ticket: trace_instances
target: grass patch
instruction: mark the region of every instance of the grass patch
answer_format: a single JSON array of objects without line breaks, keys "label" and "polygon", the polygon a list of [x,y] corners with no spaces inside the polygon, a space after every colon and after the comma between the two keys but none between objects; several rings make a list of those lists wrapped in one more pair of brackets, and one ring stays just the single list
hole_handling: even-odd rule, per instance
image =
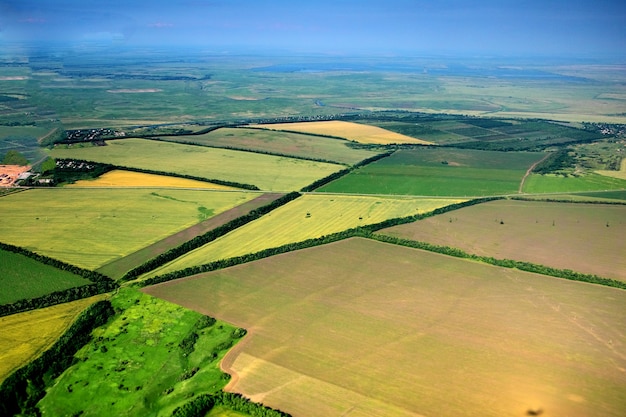
[{"label": "grass patch", "polygon": [[255,197],[253,193],[214,191],[131,189],[98,189],[57,188],[53,189],[35,189],[2,197],[2,215],[0,219],[0,234],[5,242],[88,269],[95,269],[115,259],[122,257],[195,224],[205,217],[209,209],[218,214]]},{"label": "grass patch", "polygon": [[242,227],[151,272],[149,276],[159,275],[177,270],[218,260],[257,252],[266,249],[328,235],[359,226],[377,223],[388,219],[428,212],[440,207],[463,201],[462,199],[397,198],[389,197],[330,195],[307,194]]},{"label": "grass patch", "polygon": [[94,146],[66,149],[56,148],[51,151],[51,156],[59,158],[74,158],[136,168],[168,171],[180,174],[238,182],[242,184],[252,184],[264,190],[297,190],[314,181],[342,168],[340,165],[245,152],[139,139],[109,140],[106,146]]},{"label": "grass patch", "polygon": [[58,338],[64,333],[78,315],[89,305],[106,297],[102,295],[32,311],[16,314],[0,318],[0,352],[2,352],[2,359],[0,363],[0,382],[14,371],[32,360],[53,345]]},{"label": "grass patch", "polygon": [[[224,354],[238,340],[234,327],[210,320],[200,314],[141,293],[133,289],[124,289],[111,299],[113,306],[121,312],[106,325],[94,331],[92,341],[77,353],[78,362],[67,370],[55,383],[38,405],[44,414],[55,415],[75,415],[81,412],[85,415],[114,415],[118,416],[151,415],[171,415],[173,409],[198,394],[217,392],[223,388],[228,379],[219,369],[219,362]],[[95,380],[92,375],[102,375]]]},{"label": "grass patch", "polygon": [[565,176],[548,174],[544,175],[536,174],[531,174],[525,182],[523,191],[526,193],[551,193],[568,192],[591,191],[621,190],[626,189],[626,180],[617,178],[613,178],[593,173],[589,173],[581,176]]},{"label": "grass patch", "polygon": [[50,292],[63,290],[89,284],[89,281],[79,276],[36,261],[21,254],[0,250],[0,287],[4,289],[0,294],[0,304],[4,304],[11,303],[18,300],[39,297],[50,293]]},{"label": "grass patch", "polygon": [[400,150],[389,157],[364,166],[337,180],[317,190],[323,192],[340,192],[345,193],[456,196],[481,196],[516,193],[527,168],[544,155],[539,153],[503,152],[447,149],[443,148],[422,148],[415,150]]}]

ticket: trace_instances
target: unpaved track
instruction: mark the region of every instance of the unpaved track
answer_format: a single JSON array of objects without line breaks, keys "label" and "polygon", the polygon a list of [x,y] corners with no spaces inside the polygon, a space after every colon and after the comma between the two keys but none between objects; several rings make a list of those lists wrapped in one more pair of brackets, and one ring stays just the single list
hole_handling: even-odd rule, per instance
[{"label": "unpaved track", "polygon": [[536,162],[529,167],[521,181],[518,189],[518,193],[521,194],[523,189],[523,187],[527,178],[538,164],[542,162],[550,156],[550,154],[547,154],[540,160]]}]

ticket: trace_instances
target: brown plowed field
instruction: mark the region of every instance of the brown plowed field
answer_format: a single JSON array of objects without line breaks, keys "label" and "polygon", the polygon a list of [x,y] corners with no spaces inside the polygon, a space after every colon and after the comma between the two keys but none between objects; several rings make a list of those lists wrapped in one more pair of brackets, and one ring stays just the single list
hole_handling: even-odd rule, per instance
[{"label": "brown plowed field", "polygon": [[535,263],[561,269],[569,269],[579,272],[626,281],[626,205],[583,204],[500,200],[469,207],[409,224],[388,228],[379,233],[403,238],[459,248],[469,253],[501,259],[510,259]]},{"label": "brown plowed field", "polygon": [[621,416],[626,404],[623,390],[626,385],[626,317],[624,313],[626,291],[513,270],[359,238],[319,246],[143,289],[148,293],[247,328],[251,333],[225,362],[236,375],[229,389],[297,416],[525,416],[540,412],[545,417]]},{"label": "brown plowed field", "polygon": [[121,277],[130,270],[155,257],[192,239],[229,222],[277,199],[285,194],[279,193],[265,193],[254,199],[179,232],[120,259],[114,261],[98,269],[99,272],[116,279]]}]

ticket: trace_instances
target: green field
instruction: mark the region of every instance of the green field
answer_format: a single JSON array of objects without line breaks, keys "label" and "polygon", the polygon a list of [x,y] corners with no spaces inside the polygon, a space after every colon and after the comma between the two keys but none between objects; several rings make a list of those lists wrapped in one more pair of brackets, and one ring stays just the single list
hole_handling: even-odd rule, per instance
[{"label": "green field", "polygon": [[463,201],[462,199],[410,198],[307,194],[242,227],[179,258],[149,273],[148,276],[154,276],[190,267],[259,251],[343,231],[354,227],[377,223],[388,219],[428,212],[437,208]]},{"label": "green field", "polygon": [[523,191],[526,193],[548,193],[588,191],[622,190],[626,189],[626,180],[609,177],[593,173],[589,173],[578,177],[573,176],[549,175],[531,174],[525,182]]},{"label": "green field", "polygon": [[309,161],[254,153],[153,141],[140,139],[108,140],[108,146],[94,146],[65,149],[55,148],[49,154],[56,158],[73,158],[113,164],[123,166],[161,171],[254,185],[264,190],[283,191],[298,190],[316,180],[344,168],[340,165]]},{"label": "green field", "polygon": [[24,255],[6,251],[0,249],[0,288],[4,288],[0,293],[0,304],[5,304],[14,302],[18,300],[39,297],[54,291],[58,291],[85,285],[91,282],[79,276],[36,261]]},{"label": "green field", "polygon": [[[121,310],[120,314],[93,333],[93,340],[76,354],[78,361],[58,378],[39,404],[43,416],[75,415],[92,416],[170,416],[174,408],[186,402],[194,395],[219,391],[228,382],[219,368],[219,363],[226,350],[236,343],[238,336],[233,336],[235,328],[221,322],[207,325],[200,314],[138,292],[132,289],[125,289],[111,299],[115,308]],[[196,336],[193,342],[185,342],[194,332]],[[105,372],[107,377],[92,378]]]},{"label": "green field", "polygon": [[203,135],[183,136],[172,137],[166,139],[179,142],[189,142],[218,147],[228,147],[300,157],[317,159],[352,165],[364,159],[374,156],[375,152],[367,150],[350,148],[347,141],[295,133],[290,132],[272,131],[261,129],[237,128],[221,128]]},{"label": "green field", "polygon": [[254,198],[258,194],[241,192],[144,189],[98,189],[56,188],[52,189],[35,189],[3,196],[0,208],[0,234],[5,243],[22,247],[84,268],[95,269],[115,259],[122,257],[206,219]]},{"label": "green field", "polygon": [[224,364],[237,375],[228,389],[241,392],[252,399],[297,415],[317,416],[340,415],[443,415],[522,416],[533,410],[544,410],[547,416],[620,416],[626,406],[624,391],[626,361],[621,348],[626,342],[625,291],[533,274],[358,238],[302,250],[146,288],[148,293],[247,328],[250,332],[241,348],[227,356]]},{"label": "green field", "polygon": [[510,259],[523,261],[626,281],[626,240],[626,205],[613,205],[500,200],[480,204],[418,221],[381,230],[381,234],[461,249],[468,253],[500,259]]},{"label": "green field", "polygon": [[422,148],[414,150],[399,150],[391,156],[362,167],[339,179],[318,189],[317,191],[363,194],[383,194],[453,196],[479,196],[516,193],[527,169],[544,156],[540,153],[505,152],[465,150],[438,148]]}]

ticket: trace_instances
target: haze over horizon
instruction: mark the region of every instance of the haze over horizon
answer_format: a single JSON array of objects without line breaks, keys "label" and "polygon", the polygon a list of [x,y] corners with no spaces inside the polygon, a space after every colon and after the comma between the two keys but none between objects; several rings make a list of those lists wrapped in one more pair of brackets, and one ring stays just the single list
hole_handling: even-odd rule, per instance
[{"label": "haze over horizon", "polygon": [[164,1],[26,0],[0,0],[0,46],[27,44],[65,43],[77,46],[102,45],[131,47],[189,47],[219,50],[282,50],[296,53],[331,54],[401,54],[405,53],[466,54],[495,54],[509,56],[536,55],[542,56],[626,58],[626,2],[605,0],[584,1],[580,0],[486,0],[478,1],[448,0],[435,1],[417,0],[346,0],[297,3],[282,0],[264,1],[237,0],[233,1],[213,1],[191,0]]}]

